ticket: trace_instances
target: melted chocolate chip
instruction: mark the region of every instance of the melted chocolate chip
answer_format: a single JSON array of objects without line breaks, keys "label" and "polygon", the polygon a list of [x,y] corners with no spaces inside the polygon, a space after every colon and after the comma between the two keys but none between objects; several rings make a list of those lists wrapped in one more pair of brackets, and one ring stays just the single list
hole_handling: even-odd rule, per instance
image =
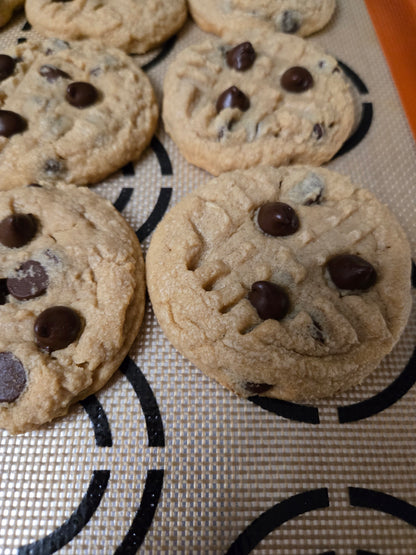
[{"label": "melted chocolate chip", "polygon": [[241,90],[234,86],[232,86],[224,91],[218,98],[216,102],[216,107],[217,113],[226,108],[238,108],[242,111],[248,110],[250,106],[250,101],[248,98]]},{"label": "melted chocolate chip", "polygon": [[377,277],[374,267],[368,262],[362,258],[356,255],[345,254],[341,254],[335,256],[328,261],[327,266],[330,276],[334,284],[339,288],[349,290],[364,290],[369,288],[375,284]]},{"label": "melted chocolate chip", "polygon": [[15,134],[22,132],[26,129],[27,125],[26,121],[23,117],[16,113],[12,111],[4,110],[0,110],[0,136],[9,137],[13,136]]},{"label": "melted chocolate chip", "polygon": [[16,61],[11,57],[7,55],[1,53],[0,58],[0,81],[1,81],[13,74],[16,65]]},{"label": "melted chocolate chip", "polygon": [[9,248],[17,248],[26,244],[35,236],[37,229],[37,224],[35,219],[32,214],[13,214],[3,219],[0,223],[0,243]]},{"label": "melted chocolate chip", "polygon": [[255,394],[260,394],[265,392],[271,389],[273,386],[269,384],[265,383],[245,382],[244,387],[245,390],[250,393]]},{"label": "melted chocolate chip", "polygon": [[77,108],[85,108],[93,104],[97,100],[98,96],[98,92],[96,88],[89,83],[83,82],[74,82],[67,86],[66,99],[69,104]]},{"label": "melted chocolate chip", "polygon": [[282,15],[280,23],[280,27],[282,32],[291,34],[295,33],[300,29],[301,23],[301,15],[298,11],[285,10]]},{"label": "melted chocolate chip", "polygon": [[234,69],[238,71],[244,71],[250,68],[253,64],[256,58],[256,54],[254,49],[251,43],[247,41],[240,44],[230,50],[226,54],[226,60],[229,67]]},{"label": "melted chocolate chip", "polygon": [[317,140],[321,139],[324,134],[324,127],[322,124],[316,123],[313,127],[313,134]]},{"label": "melted chocolate chip", "polygon": [[54,306],[45,310],[35,319],[34,330],[36,338],[36,342],[39,347],[49,353],[53,351],[63,349],[76,340],[81,330],[81,322],[80,318],[76,312],[70,308],[65,306]]},{"label": "melted chocolate chip", "polygon": [[45,293],[49,283],[48,276],[43,266],[37,261],[33,260],[29,260],[20,265],[17,271],[16,275],[7,279],[7,288],[11,295],[19,300],[26,300],[37,297]]},{"label": "melted chocolate chip", "polygon": [[251,290],[248,295],[248,299],[257,311],[258,315],[264,320],[269,319],[281,320],[287,313],[289,309],[289,297],[283,289],[271,282],[265,281],[258,281],[253,284]]},{"label": "melted chocolate chip", "polygon": [[6,304],[7,300],[7,298],[6,298],[9,293],[7,286],[7,279],[5,278],[1,278],[0,281],[0,305],[2,305]]},{"label": "melted chocolate chip", "polygon": [[266,233],[273,236],[285,236],[293,234],[299,229],[299,220],[297,214],[290,205],[280,202],[272,202],[262,205],[258,212],[258,226]]},{"label": "melted chocolate chip", "polygon": [[22,364],[19,359],[10,352],[0,352],[0,402],[13,402],[20,396],[24,389],[26,384],[26,373]]},{"label": "melted chocolate chip", "polygon": [[280,81],[282,88],[290,92],[297,93],[301,93],[307,90],[312,87],[314,83],[313,78],[311,74],[306,68],[299,66],[295,66],[288,69],[282,76]]},{"label": "melted chocolate chip", "polygon": [[72,77],[67,73],[54,66],[45,64],[40,67],[39,71],[40,75],[46,78],[48,82],[55,82],[58,78],[62,78],[69,79]]}]

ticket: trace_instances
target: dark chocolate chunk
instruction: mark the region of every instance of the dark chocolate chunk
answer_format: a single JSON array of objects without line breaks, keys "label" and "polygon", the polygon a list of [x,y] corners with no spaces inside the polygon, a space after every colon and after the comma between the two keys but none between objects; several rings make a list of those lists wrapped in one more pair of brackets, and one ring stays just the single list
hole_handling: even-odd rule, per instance
[{"label": "dark chocolate chunk", "polygon": [[0,136],[9,137],[15,134],[22,132],[26,129],[27,125],[26,121],[23,117],[16,113],[12,111],[4,110],[0,110]]},{"label": "dark chocolate chunk", "polygon": [[35,236],[37,229],[37,224],[35,219],[32,214],[13,214],[3,219],[0,223],[0,243],[9,248],[17,248],[26,244]]},{"label": "dark chocolate chunk", "polygon": [[10,56],[4,54],[0,54],[0,81],[1,81],[13,74],[16,65],[16,61]]},{"label": "dark chocolate chunk", "polygon": [[71,308],[64,306],[54,306],[45,310],[35,319],[34,330],[36,338],[36,342],[39,347],[49,353],[53,351],[63,349],[76,340],[81,330],[81,321],[79,315]]},{"label": "dark chocolate chunk", "polygon": [[11,352],[0,352],[0,402],[14,402],[21,394],[25,387],[27,379],[25,370],[20,360],[11,353]]},{"label": "dark chocolate chunk", "polygon": [[37,297],[45,293],[47,289],[49,282],[48,276],[45,269],[38,261],[33,260],[29,260],[20,265],[15,276],[7,278],[7,287],[10,294],[18,300],[26,300]]},{"label": "dark chocolate chunk", "polygon": [[7,300],[7,298],[6,298],[9,293],[7,286],[7,279],[5,278],[1,278],[0,281],[0,305],[2,305],[6,304]]},{"label": "dark chocolate chunk", "polygon": [[60,78],[71,79],[70,75],[64,71],[52,65],[45,64],[40,67],[39,71],[40,75],[46,78],[48,82],[53,82]]},{"label": "dark chocolate chunk", "polygon": [[312,87],[314,83],[313,78],[311,74],[306,68],[299,66],[295,66],[290,68],[282,75],[280,83],[282,87],[286,90],[290,92],[297,93],[301,93],[307,90]]},{"label": "dark chocolate chunk", "polygon": [[281,320],[287,313],[289,309],[289,298],[286,292],[280,287],[271,282],[265,281],[258,281],[253,284],[251,290],[248,295],[248,299],[257,311],[258,315],[264,320],[269,319]]},{"label": "dark chocolate chunk", "polygon": [[362,258],[356,255],[346,254],[341,254],[335,256],[328,261],[327,266],[330,276],[334,284],[340,289],[353,290],[366,290],[375,284],[377,278],[377,274],[373,266],[368,262]]},{"label": "dark chocolate chunk", "polygon": [[83,82],[74,82],[67,86],[66,99],[70,105],[79,108],[85,108],[92,105],[97,100],[98,96],[98,91],[94,86],[89,83]]},{"label": "dark chocolate chunk", "polygon": [[234,69],[238,71],[244,71],[250,68],[253,64],[256,58],[256,54],[254,49],[251,43],[247,41],[240,44],[236,46],[230,50],[226,53],[226,60],[229,67]]},{"label": "dark chocolate chunk", "polygon": [[244,384],[244,388],[245,388],[247,392],[254,394],[260,394],[265,392],[271,389],[273,386],[269,384],[265,383],[245,382]]},{"label": "dark chocolate chunk", "polygon": [[300,29],[301,23],[301,15],[299,12],[290,10],[285,10],[282,15],[280,23],[280,28],[282,32],[291,34],[296,33]]},{"label": "dark chocolate chunk", "polygon": [[317,140],[321,139],[324,134],[324,127],[322,124],[318,123],[316,123],[313,127],[313,134],[314,136]]},{"label": "dark chocolate chunk", "polygon": [[266,233],[273,236],[285,236],[293,234],[299,229],[299,220],[297,214],[290,205],[280,202],[270,202],[261,206],[258,212],[258,223],[260,228]]},{"label": "dark chocolate chunk", "polygon": [[234,86],[232,86],[224,91],[218,98],[216,102],[216,107],[217,113],[226,108],[238,108],[242,111],[248,110],[250,106],[250,101],[248,98],[241,90]]}]

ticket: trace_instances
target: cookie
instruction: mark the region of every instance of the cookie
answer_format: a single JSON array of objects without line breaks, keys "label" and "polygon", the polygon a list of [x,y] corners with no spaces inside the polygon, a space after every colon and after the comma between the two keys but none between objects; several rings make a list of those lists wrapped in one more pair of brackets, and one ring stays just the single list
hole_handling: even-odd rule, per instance
[{"label": "cookie", "polygon": [[66,413],[71,404],[92,394],[105,384],[122,362],[137,334],[143,316],[145,287],[143,260],[139,243],[132,229],[111,204],[88,189],[67,185],[48,188],[33,185],[3,192],[0,199],[0,251],[1,269],[0,290],[0,427],[14,434],[27,431]]},{"label": "cookie", "polygon": [[0,54],[0,191],[34,182],[53,184],[57,181],[82,185],[98,182],[130,161],[137,160],[150,141],[157,125],[158,109],[153,90],[148,78],[132,59],[119,49],[109,48],[96,41],[69,42],[48,39],[42,42],[28,41]]},{"label": "cookie", "polygon": [[164,218],[153,235],[146,260],[148,290],[153,308],[161,327],[172,344],[201,370],[240,396],[262,395],[293,401],[301,401],[334,395],[361,382],[393,348],[406,324],[411,307],[410,284],[411,261],[409,243],[393,214],[368,191],[357,186],[346,177],[325,169],[308,166],[262,167],[222,174],[183,198]]},{"label": "cookie", "polygon": [[229,0],[225,1],[217,0],[189,0],[189,8],[194,21],[204,30],[222,36],[229,32],[237,34],[254,27],[259,27],[279,32],[294,34],[301,36],[307,36],[323,28],[330,21],[335,9],[335,0],[274,0],[270,1],[258,0]]},{"label": "cookie", "polygon": [[328,160],[337,152],[351,132],[354,122],[354,103],[349,87],[334,58],[301,38],[280,33],[252,33],[239,37],[239,42],[227,43],[218,39],[207,40],[182,51],[168,68],[164,84],[163,117],[166,129],[188,161],[216,175],[229,170],[246,168],[261,164],[277,166],[298,163],[319,165]]},{"label": "cookie", "polygon": [[11,18],[13,14],[14,10],[24,5],[24,0],[1,0],[0,7],[0,27],[5,25]]},{"label": "cookie", "polygon": [[26,0],[26,16],[35,29],[45,36],[52,37],[58,36],[64,39],[73,40],[90,38],[102,40],[108,45],[118,47],[128,52],[143,53],[161,44],[181,28],[187,18],[187,9],[185,0],[108,0],[104,2],[97,0]]}]

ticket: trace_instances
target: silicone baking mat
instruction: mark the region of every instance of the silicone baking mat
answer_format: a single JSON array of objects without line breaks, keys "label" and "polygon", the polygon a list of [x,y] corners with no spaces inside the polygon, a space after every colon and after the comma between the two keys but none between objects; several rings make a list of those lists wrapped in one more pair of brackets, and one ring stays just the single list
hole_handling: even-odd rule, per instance
[{"label": "silicone baking mat", "polygon": [[[319,555],[401,555],[416,554],[416,314],[415,309],[398,345],[366,383],[343,395],[309,407],[257,398],[241,400],[204,375],[178,354],[165,338],[147,302],[145,321],[130,353],[107,387],[74,407],[67,416],[31,433],[14,437],[0,431],[0,551],[2,555],[93,554],[169,553]],[[395,212],[407,232],[415,255],[416,240],[415,195],[416,167],[415,146],[404,111],[363,0],[340,0],[331,25],[309,39],[337,57],[355,93],[358,125],[350,139],[328,167],[348,175],[371,190]],[[186,193],[209,179],[209,175],[186,162],[160,124],[152,143],[140,161],[128,165],[93,190],[111,200],[136,231],[146,253],[152,231],[164,213]],[[159,50],[135,59],[145,68],[161,101],[163,77],[169,63],[183,46],[200,40],[203,34],[191,21]],[[33,34],[22,13],[0,32],[0,47],[29,38]]]}]

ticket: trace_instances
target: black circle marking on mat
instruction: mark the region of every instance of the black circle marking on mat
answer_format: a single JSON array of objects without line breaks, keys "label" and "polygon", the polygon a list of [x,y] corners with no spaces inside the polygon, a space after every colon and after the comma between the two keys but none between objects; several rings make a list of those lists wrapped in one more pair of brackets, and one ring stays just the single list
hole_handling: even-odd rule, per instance
[{"label": "black circle marking on mat", "polygon": [[151,525],[160,497],[163,485],[163,481],[164,471],[163,470],[148,470],[144,489],[139,507],[134,517],[131,525],[121,544],[115,550],[114,555],[135,555],[137,551],[143,543],[145,536]]},{"label": "black circle marking on mat", "polygon": [[119,370],[124,374],[132,386],[140,402],[145,418],[147,430],[149,447],[164,447],[165,443],[163,423],[157,402],[152,390],[144,375],[139,368],[131,358],[127,356],[122,363]]},{"label": "black circle marking on mat", "polygon": [[413,288],[416,288],[416,265],[414,261],[412,261],[411,279],[411,283]]},{"label": "black circle marking on mat", "polygon": [[20,44],[25,43],[27,40],[28,39],[24,37],[20,37],[17,39],[17,43]]},{"label": "black circle marking on mat", "polygon": [[379,555],[379,554],[365,550],[361,550],[359,548],[356,552],[356,555]]},{"label": "black circle marking on mat", "polygon": [[414,527],[416,527],[416,507],[407,502],[385,493],[364,488],[348,487],[350,504],[355,507],[374,509],[375,510],[395,517],[409,524]]},{"label": "black circle marking on mat", "polygon": [[98,507],[106,489],[110,475],[110,470],[99,470],[94,472],[87,491],[78,507],[66,522],[53,532],[42,539],[22,547],[18,548],[18,555],[50,555],[69,543],[82,529],[89,521]]},{"label": "black circle marking on mat", "polygon": [[253,549],[271,532],[293,518],[314,510],[330,507],[329,506],[328,488],[321,488],[297,494],[275,505],[263,513],[256,519],[241,533],[228,550],[226,555],[246,555]]},{"label": "black circle marking on mat", "polygon": [[338,64],[346,75],[353,83],[361,95],[362,94],[368,94],[369,90],[363,81],[354,70],[353,70],[345,63],[338,59],[337,60]]},{"label": "black circle marking on mat", "polygon": [[163,45],[159,53],[151,60],[142,66],[141,67],[142,71],[147,71],[151,69],[163,60],[170,52],[173,48],[175,44],[176,40],[176,35],[171,36]]},{"label": "black circle marking on mat", "polygon": [[21,28],[22,31],[30,31],[32,28],[32,26],[27,20]]},{"label": "black circle marking on mat", "polygon": [[157,157],[160,167],[162,175],[166,176],[173,175],[172,165],[168,154],[166,150],[163,145],[155,135],[152,138],[150,145]]},{"label": "black circle marking on mat", "polygon": [[253,403],[268,411],[288,419],[300,422],[315,424],[320,424],[319,410],[316,407],[298,404],[283,400],[259,396],[253,396],[248,398]]},{"label": "black circle marking on mat", "polygon": [[132,161],[129,162],[121,168],[122,174],[125,176],[134,176],[135,174],[135,170],[134,165]]},{"label": "black circle marking on mat", "polygon": [[80,402],[87,413],[93,425],[96,444],[99,447],[111,447],[113,443],[111,431],[106,414],[101,404],[95,396],[96,395],[91,395]]},{"label": "black circle marking on mat", "polygon": [[163,217],[169,205],[172,193],[172,188],[169,187],[167,188],[162,187],[160,191],[159,196],[155,205],[151,213],[147,219],[142,225],[136,232],[136,236],[137,236],[140,242],[144,241],[154,230]]},{"label": "black circle marking on mat", "polygon": [[345,154],[354,148],[363,140],[370,128],[372,122],[373,116],[373,108],[372,103],[367,103],[362,103],[362,109],[360,121],[358,126],[354,133],[345,141],[338,152],[334,155],[332,159]]},{"label": "black circle marking on mat", "polygon": [[123,188],[120,193],[119,196],[113,204],[114,207],[120,212],[122,212],[130,200],[134,190],[133,188]]}]

